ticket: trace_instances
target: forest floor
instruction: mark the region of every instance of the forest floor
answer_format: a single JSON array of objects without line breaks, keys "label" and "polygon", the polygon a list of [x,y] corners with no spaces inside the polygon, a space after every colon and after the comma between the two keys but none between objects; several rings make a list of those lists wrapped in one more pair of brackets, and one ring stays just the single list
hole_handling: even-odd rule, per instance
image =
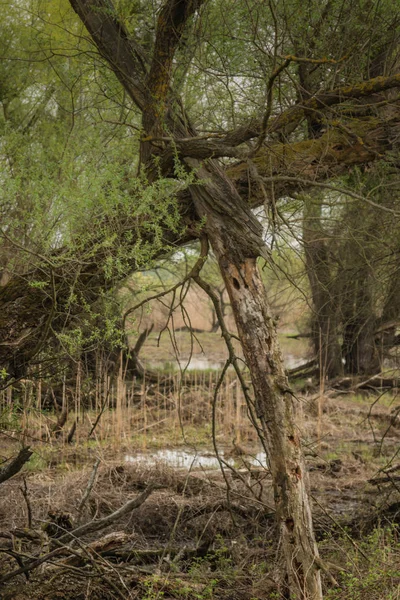
[{"label": "forest floor", "polygon": [[[133,434],[132,439],[84,442],[82,430],[77,444],[67,445],[58,440],[31,442],[34,454],[22,473],[0,485],[0,580],[35,558],[49,554],[61,532],[110,515],[152,484],[155,489],[141,506],[98,531],[84,536],[68,547],[25,575],[17,575],[1,585],[1,598],[49,600],[132,598],[143,600],[170,599],[272,600],[283,597],[274,580],[278,566],[271,480],[255,438],[242,436],[242,442],[233,444],[221,433],[215,439],[227,464],[223,475],[214,458],[209,423],[188,424],[184,437],[166,419],[144,437]],[[300,422],[307,459],[314,509],[314,519],[321,555],[327,567],[323,577],[326,597],[331,600],[394,600],[400,597],[400,476],[400,424],[397,395],[391,392],[380,396],[315,397],[302,399]],[[11,431],[1,438],[1,454],[8,457],[20,443]],[[99,463],[93,487],[82,505],[96,459]]]}]

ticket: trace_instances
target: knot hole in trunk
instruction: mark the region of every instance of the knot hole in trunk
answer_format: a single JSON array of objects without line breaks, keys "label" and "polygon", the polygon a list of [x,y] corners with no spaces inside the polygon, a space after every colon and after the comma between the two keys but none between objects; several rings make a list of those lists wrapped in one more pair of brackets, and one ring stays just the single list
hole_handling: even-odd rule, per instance
[{"label": "knot hole in trunk", "polygon": [[235,288],[235,289],[239,290],[240,288],[240,284],[238,280],[234,276],[233,280],[233,284]]}]

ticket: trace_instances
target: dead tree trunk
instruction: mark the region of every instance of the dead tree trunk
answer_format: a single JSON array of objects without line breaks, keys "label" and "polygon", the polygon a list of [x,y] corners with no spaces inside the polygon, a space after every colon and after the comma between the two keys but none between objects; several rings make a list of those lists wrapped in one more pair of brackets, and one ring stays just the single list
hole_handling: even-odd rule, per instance
[{"label": "dead tree trunk", "polygon": [[308,487],[308,479],[295,418],[295,400],[288,384],[278,343],[275,324],[271,316],[264,287],[257,266],[257,258],[263,251],[263,244],[257,230],[258,223],[250,211],[238,202],[239,195],[214,165],[207,165],[207,173],[201,168],[197,171],[202,180],[211,182],[202,186],[192,186],[191,193],[197,210],[206,221],[206,231],[212,246],[227,288],[244,353],[250,371],[255,397],[255,408],[265,440],[273,480],[277,519],[285,562],[285,575],[286,589],[291,598],[301,600],[321,600],[322,596],[318,551],[314,535]]},{"label": "dead tree trunk", "polygon": [[309,598],[316,599],[322,597],[317,545],[314,538],[310,502],[308,492],[308,479],[298,433],[295,423],[295,400],[289,388],[278,343],[274,322],[270,314],[264,287],[254,258],[250,257],[239,263],[226,256],[220,240],[212,240],[214,251],[218,257],[220,266],[229,294],[245,357],[250,370],[255,397],[256,412],[264,432],[274,487],[275,501],[283,551],[285,556],[288,585],[292,598]]}]

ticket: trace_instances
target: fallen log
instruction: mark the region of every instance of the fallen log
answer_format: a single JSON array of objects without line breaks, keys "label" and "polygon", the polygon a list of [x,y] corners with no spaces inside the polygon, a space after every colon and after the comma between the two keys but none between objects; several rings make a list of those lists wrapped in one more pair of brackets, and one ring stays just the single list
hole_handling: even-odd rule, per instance
[{"label": "fallen log", "polygon": [[395,481],[400,481],[400,476],[394,475],[392,474],[400,471],[400,464],[392,467],[388,469],[382,469],[381,473],[384,473],[384,476],[368,479],[368,482],[374,485],[378,485],[382,483],[394,482]]},{"label": "fallen log", "polygon": [[399,481],[400,481],[400,476],[391,476],[387,475],[389,476],[372,479],[369,479],[368,482],[372,484],[377,486],[384,483],[393,483]]},{"label": "fallen log", "polygon": [[296,367],[287,370],[287,375],[290,381],[297,379],[306,378],[315,376],[318,372],[319,367],[318,366],[317,360],[314,358]]},{"label": "fallen log", "polygon": [[375,374],[368,378],[352,377],[349,376],[337,379],[331,383],[331,388],[338,390],[354,391],[361,390],[368,390],[391,389],[400,387],[400,379],[396,377],[391,378],[382,376]]},{"label": "fallen log", "polygon": [[[119,563],[123,562],[138,566],[151,565],[159,562],[163,560],[168,563],[174,560],[178,560],[183,563],[191,562],[195,560],[207,558],[211,560],[221,556],[221,549],[213,550],[209,541],[205,542],[198,547],[192,548],[185,546],[164,547],[140,549],[136,548],[132,543],[131,536],[121,531],[117,532],[113,532],[89,544],[84,549],[76,551],[73,555],[59,561],[56,565],[51,565],[51,569],[66,565],[81,567],[90,562],[91,556],[99,556]],[[226,548],[223,554],[228,556],[230,551]]]},{"label": "fallen log", "polygon": [[26,447],[21,449],[17,456],[13,460],[0,470],[0,484],[12,477],[21,470],[25,463],[28,462],[33,453],[29,448],[30,447]]}]

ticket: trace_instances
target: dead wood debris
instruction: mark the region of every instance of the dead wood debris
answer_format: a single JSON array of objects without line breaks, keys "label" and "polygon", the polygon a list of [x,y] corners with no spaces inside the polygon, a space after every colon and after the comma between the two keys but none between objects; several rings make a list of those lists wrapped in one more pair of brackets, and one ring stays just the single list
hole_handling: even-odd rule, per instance
[{"label": "dead wood debris", "polygon": [[[124,505],[117,510],[102,519],[97,520],[93,520],[88,523],[70,531],[65,533],[57,538],[62,525],[57,524],[57,531],[55,535],[52,529],[50,534],[53,540],[50,546],[54,548],[44,555],[39,556],[40,552],[35,555],[28,556],[28,560],[24,563],[22,559],[27,557],[21,555],[22,564],[18,569],[7,574],[0,578],[0,584],[3,584],[22,574],[25,574],[35,569],[44,563],[52,560],[59,555],[67,553],[72,551],[69,545],[86,535],[102,530],[115,522],[133,510],[139,508],[146,500],[155,489],[155,485],[149,485],[145,491],[135,498],[130,500]],[[10,550],[7,548],[0,549],[0,551]],[[65,519],[63,514],[63,524]]]},{"label": "dead wood debris", "polygon": [[[161,465],[141,468],[124,464],[99,467],[98,472],[87,470],[86,481],[77,473],[70,474],[75,483],[73,499],[60,496],[52,509],[53,519],[57,511],[70,519],[71,525],[59,522],[56,536],[51,537],[45,526],[37,527],[38,488],[31,482],[29,488],[33,510],[33,528],[22,528],[27,515],[17,523],[20,527],[0,533],[0,556],[3,563],[0,596],[6,600],[22,600],[28,597],[39,600],[83,600],[89,597],[94,600],[105,600],[119,598],[138,600],[146,596],[150,578],[155,593],[163,591],[165,598],[176,599],[182,587],[193,592],[188,598],[196,597],[216,576],[214,571],[222,560],[240,570],[240,583],[233,581],[234,590],[224,579],[214,597],[220,600],[247,600],[258,595],[249,596],[253,583],[246,580],[246,564],[265,561],[266,551],[274,561],[275,546],[266,547],[263,541],[276,539],[274,515],[267,507],[268,493],[272,494],[271,481],[265,478],[263,503],[249,497],[249,491],[242,481],[230,474],[233,494],[229,503],[217,473],[195,473],[188,475]],[[342,477],[348,473],[348,466],[333,459],[312,468],[314,481],[322,482],[322,478]],[[357,536],[360,515],[335,513],[335,520]],[[316,530],[320,539],[335,528],[323,511],[316,515]],[[191,573],[199,564],[203,566],[204,581],[193,580]],[[8,485],[15,488],[22,502],[18,481],[10,481]],[[90,488],[90,493],[79,517],[79,506]],[[176,537],[170,537],[174,522],[177,522]],[[47,511],[47,503],[42,503],[41,516]],[[86,519],[92,511],[92,520],[84,524],[81,519]],[[272,590],[273,582],[268,580],[265,586]],[[366,523],[366,506],[361,519]],[[329,506],[329,497],[323,500],[324,505]],[[350,503],[356,497],[349,492]],[[145,501],[154,490],[151,501]],[[157,583],[157,577],[161,577],[162,585]],[[133,498],[123,504],[127,496]],[[347,501],[342,492],[341,501]],[[398,474],[390,469],[391,476]]]}]

